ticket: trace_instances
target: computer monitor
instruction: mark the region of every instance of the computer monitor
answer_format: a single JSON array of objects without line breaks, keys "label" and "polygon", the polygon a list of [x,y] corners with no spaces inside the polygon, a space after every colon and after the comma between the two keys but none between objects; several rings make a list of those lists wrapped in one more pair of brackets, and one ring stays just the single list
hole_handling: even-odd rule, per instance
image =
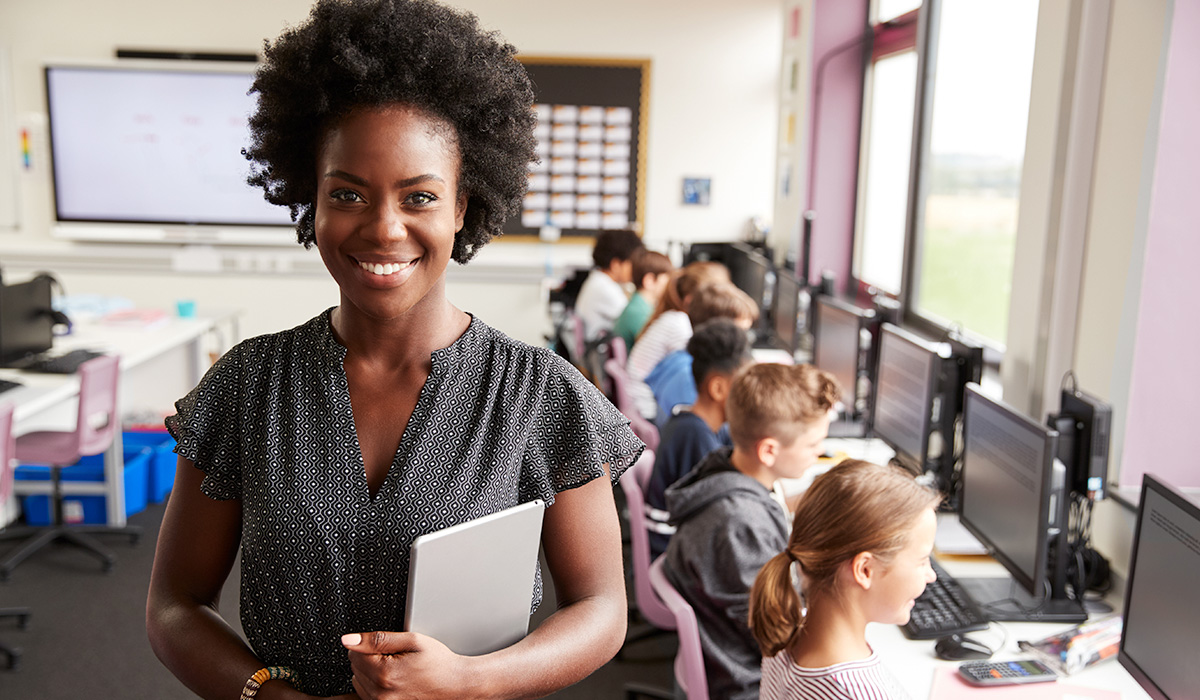
[{"label": "computer monitor", "polygon": [[771,310],[772,336],[777,347],[793,354],[797,351],[799,346],[801,295],[804,291],[804,284],[790,271],[785,269],[777,272],[776,283]]},{"label": "computer monitor", "polygon": [[[979,603],[1013,600],[1014,605],[990,607],[989,614],[997,620],[1081,621],[1087,618],[1080,602],[1074,599],[1066,585],[1067,522],[1066,471],[1056,459],[1057,432],[983,393],[976,383],[967,385],[964,414],[964,451],[960,482],[960,521],[1005,568],[1027,595],[1023,599],[1006,579],[962,581]],[[1049,561],[1052,540],[1059,558]]]},{"label": "computer monitor", "polygon": [[1151,697],[1161,700],[1178,700],[1195,697],[1200,684],[1200,666],[1194,662],[1196,630],[1200,628],[1200,606],[1196,605],[1195,585],[1200,576],[1200,506],[1154,476],[1144,475],[1124,601],[1123,625],[1118,654],[1119,661]]},{"label": "computer monitor", "polygon": [[761,316],[765,318],[767,310],[771,309],[775,272],[772,262],[759,251],[744,243],[736,243],[730,247],[726,262],[733,284],[750,296],[760,308]]},{"label": "computer monitor", "polygon": [[815,333],[813,352],[813,365],[833,375],[841,387],[841,399],[846,417],[854,421],[861,418],[864,412],[859,400],[858,384],[862,336],[865,324],[874,317],[874,311],[854,306],[830,296],[821,295],[816,298]]},{"label": "computer monitor", "polygon": [[878,365],[874,390],[872,432],[896,451],[896,459],[901,465],[917,474],[925,473],[927,466],[927,459],[938,376],[938,369],[941,359],[936,346],[890,323],[884,323],[881,328]]},{"label": "computer monitor", "polygon": [[54,318],[51,313],[51,291],[52,279],[48,276],[39,276],[26,282],[8,285],[0,285],[0,366],[9,366],[29,356],[47,351],[52,348]]}]

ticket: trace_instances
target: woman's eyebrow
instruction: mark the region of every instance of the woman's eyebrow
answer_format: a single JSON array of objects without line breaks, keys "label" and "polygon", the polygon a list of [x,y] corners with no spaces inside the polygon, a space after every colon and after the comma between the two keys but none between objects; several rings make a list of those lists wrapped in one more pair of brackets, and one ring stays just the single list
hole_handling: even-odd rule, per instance
[{"label": "woman's eyebrow", "polygon": [[[444,178],[432,173],[426,173],[394,182],[394,187],[401,189],[431,180],[444,183]],[[327,172],[324,176],[325,179],[335,178],[342,179],[360,186],[369,186],[369,182],[361,177],[336,169]]]}]

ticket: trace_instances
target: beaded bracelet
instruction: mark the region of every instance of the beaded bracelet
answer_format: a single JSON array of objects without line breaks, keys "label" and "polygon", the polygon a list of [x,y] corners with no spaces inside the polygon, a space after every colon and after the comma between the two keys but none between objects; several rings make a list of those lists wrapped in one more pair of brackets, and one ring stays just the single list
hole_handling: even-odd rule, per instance
[{"label": "beaded bracelet", "polygon": [[261,669],[252,675],[247,681],[243,689],[240,700],[253,700],[262,684],[269,680],[275,679],[291,681],[297,678],[297,674],[290,668],[278,666],[272,666]]}]

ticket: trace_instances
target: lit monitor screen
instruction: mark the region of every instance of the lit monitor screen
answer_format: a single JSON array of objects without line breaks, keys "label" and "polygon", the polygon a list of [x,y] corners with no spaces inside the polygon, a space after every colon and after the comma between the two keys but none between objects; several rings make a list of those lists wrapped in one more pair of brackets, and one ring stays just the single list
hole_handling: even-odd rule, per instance
[{"label": "lit monitor screen", "polygon": [[253,64],[198,68],[183,62],[168,68],[136,63],[88,66],[50,66],[45,69],[56,212],[58,221],[81,222],[241,225],[290,225],[288,209],[265,202],[262,191],[246,183],[250,168],[240,149],[249,145],[248,118],[255,106],[255,97],[247,94],[253,79]]},{"label": "lit monitor screen", "polygon": [[813,363],[816,367],[833,375],[841,387],[842,395],[841,400],[847,413],[853,413],[855,406],[861,323],[866,310],[850,306],[824,294],[817,298],[817,308],[813,354]]},{"label": "lit monitor screen", "polygon": [[49,277],[38,277],[29,281],[17,284],[0,286],[0,364],[6,365],[31,355],[41,353],[51,349],[53,342],[53,317],[48,313],[51,309],[51,281]]},{"label": "lit monitor screen", "polygon": [[776,285],[771,312],[774,338],[781,349],[793,353],[797,350],[798,317],[800,304],[799,299],[803,286],[799,280],[789,271],[780,271],[776,277]]},{"label": "lit monitor screen", "polygon": [[981,541],[1022,587],[1033,596],[1041,596],[1047,571],[1048,529],[1056,432],[1027,417],[1001,402],[985,397],[976,384],[967,384],[964,414],[964,451],[961,478],[961,523]]},{"label": "lit monitor screen", "polygon": [[1196,582],[1200,580],[1200,506],[1152,476],[1145,475],[1143,481],[1124,604],[1123,625],[1118,657],[1121,663],[1152,697],[1167,700],[1194,698],[1200,685],[1200,666],[1194,662],[1196,633],[1200,626],[1200,606],[1196,606]]},{"label": "lit monitor screen", "polygon": [[906,462],[923,473],[932,421],[932,405],[935,389],[939,356],[935,346],[891,324],[884,323],[880,334],[879,363],[876,377],[873,428],[874,434],[895,449],[901,462]]}]

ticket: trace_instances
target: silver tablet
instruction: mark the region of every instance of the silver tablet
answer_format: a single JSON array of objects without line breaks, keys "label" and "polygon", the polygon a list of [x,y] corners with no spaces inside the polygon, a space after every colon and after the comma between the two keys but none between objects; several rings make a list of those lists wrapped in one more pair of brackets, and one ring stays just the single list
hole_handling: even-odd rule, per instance
[{"label": "silver tablet", "polygon": [[510,646],[523,638],[528,630],[544,508],[543,500],[534,500],[493,514],[419,537],[412,544],[406,611],[406,629],[433,637],[460,655],[480,655]]}]

